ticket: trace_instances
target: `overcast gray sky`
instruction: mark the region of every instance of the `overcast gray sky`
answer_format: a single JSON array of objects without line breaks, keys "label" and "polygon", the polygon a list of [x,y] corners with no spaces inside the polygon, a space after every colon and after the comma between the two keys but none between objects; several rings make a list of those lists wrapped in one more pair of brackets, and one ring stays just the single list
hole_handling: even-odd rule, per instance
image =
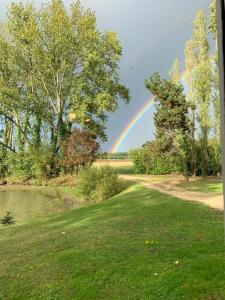
[{"label": "overcast gray sky", "polygon": [[[95,10],[100,30],[113,30],[118,33],[123,49],[123,56],[121,60],[121,80],[131,91],[132,100],[128,106],[121,104],[119,108],[114,114],[110,115],[107,125],[108,141],[103,147],[104,150],[109,150],[125,127],[150,97],[149,92],[145,89],[144,80],[156,71],[166,76],[171,65],[176,57],[179,58],[182,64],[184,60],[183,52],[185,41],[191,37],[193,28],[192,22],[198,9],[202,9],[208,14],[209,0],[106,0],[81,0],[82,4]],[[121,146],[120,151],[125,151],[132,147],[136,147],[141,145],[147,140],[153,138],[153,107],[143,117],[130,133]],[[0,15],[1,19],[5,18],[7,7],[10,3],[20,1],[0,0]],[[63,0],[66,5],[70,4],[73,0]],[[33,0],[36,5],[46,1]]]}]

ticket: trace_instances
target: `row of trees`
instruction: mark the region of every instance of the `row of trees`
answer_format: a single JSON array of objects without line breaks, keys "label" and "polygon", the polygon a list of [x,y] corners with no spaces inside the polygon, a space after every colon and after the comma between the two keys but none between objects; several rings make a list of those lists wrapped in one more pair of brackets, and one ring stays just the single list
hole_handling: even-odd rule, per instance
[{"label": "row of trees", "polygon": [[[221,172],[220,125],[219,94],[217,36],[216,17],[216,0],[211,0],[209,22],[207,22],[206,17],[203,11],[199,10],[193,23],[194,27],[192,38],[186,42],[184,53],[185,57],[185,71],[181,73],[180,62],[176,59],[169,73],[169,80],[162,80],[159,74],[155,74],[146,81],[146,86],[155,97],[155,101],[156,111],[154,117],[154,121],[156,129],[156,140],[145,144],[141,150],[131,152],[137,167],[145,172],[158,174],[182,171],[186,177],[189,175],[201,175],[206,176],[212,174],[217,174]],[[211,46],[210,40],[214,40]]]},{"label": "row of trees", "polygon": [[[60,169],[58,164],[59,158],[65,156],[65,151],[69,153],[76,152],[79,147],[80,135],[88,141],[91,135],[93,140],[106,140],[105,125],[107,118],[107,112],[112,112],[116,110],[119,98],[129,102],[129,91],[120,82],[118,65],[122,52],[122,48],[115,32],[100,32],[97,27],[95,14],[90,10],[83,9],[79,1],[73,2],[68,12],[61,0],[52,0],[47,4],[42,5],[40,9],[35,8],[31,2],[26,3],[12,4],[8,10],[8,20],[0,27],[0,152],[0,162],[2,174],[16,173],[17,167],[23,174],[26,164],[27,158],[41,169],[43,165],[48,165],[48,174],[51,175]],[[75,137],[69,138],[75,128],[81,130]],[[74,151],[71,150],[74,144]],[[94,148],[98,148],[96,143]],[[70,169],[67,164],[66,169]]]},{"label": "row of trees", "polygon": [[114,153],[104,152],[99,152],[97,157],[99,158],[97,159],[112,160],[120,160],[129,159],[129,153],[127,152],[118,152]]}]

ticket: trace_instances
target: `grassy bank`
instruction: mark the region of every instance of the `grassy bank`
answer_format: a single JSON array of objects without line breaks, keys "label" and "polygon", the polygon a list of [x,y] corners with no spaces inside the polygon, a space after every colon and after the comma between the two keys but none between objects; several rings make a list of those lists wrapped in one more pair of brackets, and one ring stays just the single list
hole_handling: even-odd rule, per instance
[{"label": "grassy bank", "polygon": [[224,271],[225,267],[223,235],[222,213],[208,209],[207,207],[175,199],[135,185],[126,192],[103,203],[80,208],[72,211],[25,225],[8,228],[1,230],[0,241],[0,254],[1,258],[0,271],[0,299],[124,299],[163,299],[167,300],[194,299],[225,299],[225,290]]}]

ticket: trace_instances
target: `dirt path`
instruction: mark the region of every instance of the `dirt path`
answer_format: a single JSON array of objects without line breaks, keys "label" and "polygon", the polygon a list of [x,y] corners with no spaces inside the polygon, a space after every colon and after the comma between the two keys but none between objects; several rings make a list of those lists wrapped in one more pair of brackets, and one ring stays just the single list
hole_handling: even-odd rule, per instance
[{"label": "dirt path", "polygon": [[183,188],[177,186],[178,183],[182,182],[182,178],[176,177],[168,179],[166,176],[164,181],[163,178],[158,178],[154,176],[140,175],[121,175],[120,177],[124,179],[134,181],[140,183],[144,186],[161,192],[184,200],[198,202],[203,203],[214,209],[222,210],[224,209],[223,200],[223,195],[216,195],[213,193],[205,193],[201,192],[189,191]]}]

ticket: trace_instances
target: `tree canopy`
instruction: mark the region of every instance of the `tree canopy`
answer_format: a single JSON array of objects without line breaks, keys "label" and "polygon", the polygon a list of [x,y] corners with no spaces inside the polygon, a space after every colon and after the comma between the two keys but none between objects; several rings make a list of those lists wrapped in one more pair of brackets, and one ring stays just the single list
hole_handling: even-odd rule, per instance
[{"label": "tree canopy", "polygon": [[51,0],[48,4],[43,4],[39,10],[31,2],[25,3],[14,3],[9,7],[7,20],[1,29],[0,36],[0,116],[2,132],[1,146],[5,156],[7,152],[24,153],[29,150],[36,150],[46,143],[50,145],[52,156],[52,162],[60,149],[61,141],[77,127],[87,130],[98,139],[106,140],[105,125],[108,112],[114,112],[118,106],[118,100],[129,101],[129,90],[120,83],[119,65],[122,49],[116,33],[112,32],[102,32],[98,30],[95,13],[89,9],[84,9],[78,1],[74,1],[68,11],[61,0]]}]

